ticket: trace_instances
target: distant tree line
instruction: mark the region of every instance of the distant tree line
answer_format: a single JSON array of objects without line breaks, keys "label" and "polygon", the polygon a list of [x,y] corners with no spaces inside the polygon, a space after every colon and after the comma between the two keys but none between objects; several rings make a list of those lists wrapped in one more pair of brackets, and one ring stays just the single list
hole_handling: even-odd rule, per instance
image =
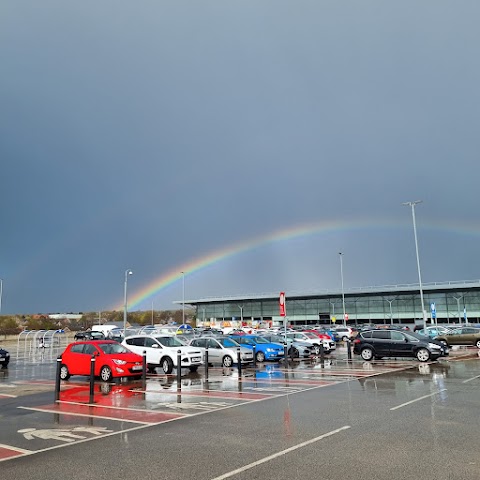
[{"label": "distant tree line", "polygon": [[[47,315],[43,314],[29,315],[20,315],[0,316],[0,336],[13,335],[17,334],[24,330],[44,330],[67,329],[74,331],[90,328],[93,325],[101,323],[123,323],[123,311],[105,311],[101,312],[95,312],[79,313],[83,316],[78,320],[72,320],[67,318],[59,319],[52,319]],[[128,312],[127,317],[128,324],[144,326],[154,324],[170,324],[172,323],[181,324],[183,320],[183,314],[182,310],[170,310],[156,311],[146,311]],[[185,321],[195,326],[195,310],[185,309]]]}]

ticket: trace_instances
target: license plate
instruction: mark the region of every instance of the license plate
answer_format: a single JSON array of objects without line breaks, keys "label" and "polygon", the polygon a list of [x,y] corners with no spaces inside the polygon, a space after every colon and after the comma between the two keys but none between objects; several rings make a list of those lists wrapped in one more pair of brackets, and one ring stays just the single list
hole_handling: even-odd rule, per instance
[{"label": "license plate", "polygon": [[138,371],[143,369],[143,366],[139,365],[135,366],[133,366],[132,369],[132,371]]},{"label": "license plate", "polygon": [[190,360],[193,362],[200,362],[201,360],[201,358],[199,357],[194,357]]}]

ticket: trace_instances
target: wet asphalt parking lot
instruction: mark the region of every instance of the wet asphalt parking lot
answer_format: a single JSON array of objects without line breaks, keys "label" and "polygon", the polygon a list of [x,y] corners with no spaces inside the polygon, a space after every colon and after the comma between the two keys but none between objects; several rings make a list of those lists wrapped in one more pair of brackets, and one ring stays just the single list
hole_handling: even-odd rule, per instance
[{"label": "wet asphalt parking lot", "polygon": [[261,478],[267,480],[311,478],[342,479],[416,479],[422,476],[438,479],[480,479],[478,455],[480,360],[476,349],[454,349],[448,359],[425,364],[412,360],[385,360],[366,363],[355,357],[349,362],[344,348],[340,348],[323,362],[318,359],[275,364],[267,363],[243,370],[240,377],[237,369],[210,368],[206,378],[203,367],[196,373],[183,372],[180,389],[175,375],[149,375],[145,387],[141,381],[106,384],[96,381],[93,404],[89,404],[88,377],[75,377],[62,383],[59,401],[55,401],[55,352],[46,351],[29,355],[13,353],[10,367],[0,371],[0,466],[5,479],[50,478],[108,479],[112,478],[206,480]]}]

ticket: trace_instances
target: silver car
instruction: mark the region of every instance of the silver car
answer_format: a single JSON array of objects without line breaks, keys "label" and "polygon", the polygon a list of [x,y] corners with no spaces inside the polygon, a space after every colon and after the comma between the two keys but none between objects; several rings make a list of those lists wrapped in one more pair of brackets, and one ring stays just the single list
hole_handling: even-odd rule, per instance
[{"label": "silver car", "polygon": [[[287,355],[292,358],[307,358],[311,356],[315,353],[312,345],[306,342],[300,341],[287,337],[287,347],[288,345]],[[285,345],[285,337],[280,335],[263,335],[261,336],[270,342]]]},{"label": "silver car", "polygon": [[227,337],[203,337],[194,339],[190,342],[190,346],[195,347],[202,351],[203,361],[205,360],[205,350],[208,349],[208,363],[219,363],[226,367],[231,367],[233,364],[238,362],[238,349],[240,349],[241,364],[253,363],[253,352],[251,349],[241,346],[231,338]]}]

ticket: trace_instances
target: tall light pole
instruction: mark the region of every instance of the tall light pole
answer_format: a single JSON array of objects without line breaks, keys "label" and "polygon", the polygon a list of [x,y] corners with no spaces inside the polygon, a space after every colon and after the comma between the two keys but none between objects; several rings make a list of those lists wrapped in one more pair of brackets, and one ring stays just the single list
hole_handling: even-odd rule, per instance
[{"label": "tall light pole", "polygon": [[240,327],[244,326],[243,325],[243,310],[244,306],[238,305],[236,306],[240,309],[241,315],[241,323]]},{"label": "tall light pole", "polygon": [[0,279],[0,313],[1,315],[2,304],[3,288],[3,279]]},{"label": "tall light pole", "polygon": [[182,277],[182,324],[185,324],[185,272],[181,271]]},{"label": "tall light pole", "polygon": [[125,271],[124,290],[124,312],[123,327],[123,331],[124,337],[126,337],[126,333],[127,313],[127,292],[128,276],[133,274],[132,270],[128,269]]},{"label": "tall light pole", "polygon": [[423,328],[426,329],[427,325],[427,318],[426,311],[424,307],[424,303],[421,273],[419,255],[417,235],[416,226],[415,209],[415,205],[423,202],[420,200],[410,202],[405,202],[401,205],[409,206],[411,207],[413,223],[415,244],[417,265],[418,274],[421,305],[423,318]]},{"label": "tall light pole", "polygon": [[341,279],[342,297],[343,317],[343,323],[345,327],[346,325],[346,316],[345,303],[344,286],[343,267],[343,253],[339,252],[340,261]]},{"label": "tall light pole", "polygon": [[457,308],[459,324],[463,323],[462,322],[461,320],[460,307],[460,301],[463,297],[464,296],[457,297],[453,296],[457,303]]},{"label": "tall light pole", "polygon": [[395,299],[390,300],[388,299],[384,299],[389,303],[390,311],[390,318],[391,322],[389,323],[393,324],[393,319],[392,304],[394,300],[395,302]]}]

